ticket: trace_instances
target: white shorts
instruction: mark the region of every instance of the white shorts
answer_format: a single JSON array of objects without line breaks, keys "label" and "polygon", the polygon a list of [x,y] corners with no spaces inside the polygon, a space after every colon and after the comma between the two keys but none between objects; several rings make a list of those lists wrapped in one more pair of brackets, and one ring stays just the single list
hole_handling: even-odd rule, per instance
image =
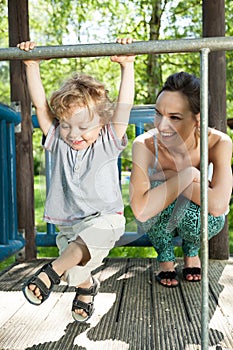
[{"label": "white shorts", "polygon": [[98,214],[87,217],[80,222],[72,226],[59,226],[60,231],[57,236],[56,241],[60,254],[65,250],[70,242],[75,242],[79,236],[85,243],[90,253],[90,260],[84,265],[78,265],[70,269],[63,275],[64,279],[68,284],[70,286],[77,286],[88,279],[92,271],[102,264],[103,260],[114,246],[116,241],[124,234],[125,228],[125,218],[123,215],[115,214],[110,214],[102,215]]}]

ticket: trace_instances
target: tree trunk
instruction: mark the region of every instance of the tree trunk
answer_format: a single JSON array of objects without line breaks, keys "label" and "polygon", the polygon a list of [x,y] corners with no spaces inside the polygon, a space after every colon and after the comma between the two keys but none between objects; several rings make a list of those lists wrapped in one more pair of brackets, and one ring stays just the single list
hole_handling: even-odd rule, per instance
[{"label": "tree trunk", "polygon": [[[36,250],[34,232],[34,171],[33,154],[32,137],[31,106],[30,99],[27,87],[25,71],[24,65],[22,61],[10,61],[11,98],[12,103],[18,104],[21,108],[21,114],[22,118],[21,129],[16,135],[16,157],[17,179],[17,200],[18,222],[18,229],[25,232],[26,245],[25,250],[25,256],[26,260],[30,260],[36,258]],[[8,7],[9,35],[9,47],[15,47],[19,42],[29,40],[28,2],[27,0],[8,0]]]},{"label": "tree trunk", "polygon": [[[154,104],[158,91],[161,86],[162,79],[162,75],[161,66],[159,62],[159,55],[151,54],[148,57],[147,74],[148,72],[148,95],[146,103],[149,104]],[[151,18],[149,23],[150,27],[149,40],[159,40],[159,35],[161,23],[161,17],[164,9],[161,8],[161,0],[152,0],[152,11]],[[166,5],[166,0],[165,3]]]},{"label": "tree trunk", "polygon": [[[209,125],[224,132],[227,130],[226,109],[226,61],[225,52],[221,51],[222,52],[212,52],[209,56],[209,86],[210,100],[209,121]],[[225,0],[203,0],[203,37],[210,37],[225,36]],[[211,239],[209,244],[210,258],[215,259],[229,259],[229,253],[228,224],[226,223],[223,230],[218,235]]]}]

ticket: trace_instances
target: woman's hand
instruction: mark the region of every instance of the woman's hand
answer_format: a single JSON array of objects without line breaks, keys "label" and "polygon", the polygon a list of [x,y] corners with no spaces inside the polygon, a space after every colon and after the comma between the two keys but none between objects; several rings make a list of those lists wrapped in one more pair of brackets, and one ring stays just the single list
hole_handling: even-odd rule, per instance
[{"label": "woman's hand", "polygon": [[194,167],[192,167],[193,171],[193,182],[198,183],[200,183],[201,179],[200,178],[200,170]]}]

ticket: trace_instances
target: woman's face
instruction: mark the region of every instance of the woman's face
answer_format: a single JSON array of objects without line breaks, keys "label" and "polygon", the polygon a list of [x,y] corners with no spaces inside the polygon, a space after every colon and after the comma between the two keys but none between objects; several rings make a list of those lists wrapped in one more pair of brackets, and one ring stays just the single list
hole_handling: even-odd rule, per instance
[{"label": "woman's face", "polygon": [[189,104],[187,97],[180,92],[163,91],[158,97],[156,102],[155,109],[156,117],[155,115],[154,125],[158,130],[159,134],[159,138],[162,143],[167,146],[173,145],[174,146],[178,146],[186,142],[189,138],[193,136],[198,125],[199,119],[200,114],[195,115],[191,112]]}]

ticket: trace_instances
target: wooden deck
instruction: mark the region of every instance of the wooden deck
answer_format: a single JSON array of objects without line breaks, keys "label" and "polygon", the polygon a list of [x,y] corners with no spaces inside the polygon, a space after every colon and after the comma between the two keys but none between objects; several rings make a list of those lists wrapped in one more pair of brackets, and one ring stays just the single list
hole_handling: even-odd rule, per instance
[{"label": "wooden deck", "polygon": [[[70,310],[75,291],[63,284],[57,287],[46,302],[40,306],[33,306],[26,301],[21,291],[22,282],[45,262],[45,259],[27,263],[21,263],[14,266],[0,275],[0,350],[23,350],[27,349],[62,350],[129,350],[188,350],[201,349],[201,284],[184,282],[181,277],[182,261],[177,264],[181,280],[180,287],[171,289],[162,287],[155,281],[154,274],[157,268],[157,263],[155,259],[107,259],[95,273],[101,282],[100,292],[95,299],[95,313],[87,324],[78,324],[73,321]],[[210,287],[209,300],[210,304],[209,341],[209,349],[233,349],[233,257],[227,261],[210,261],[209,271]]]}]

